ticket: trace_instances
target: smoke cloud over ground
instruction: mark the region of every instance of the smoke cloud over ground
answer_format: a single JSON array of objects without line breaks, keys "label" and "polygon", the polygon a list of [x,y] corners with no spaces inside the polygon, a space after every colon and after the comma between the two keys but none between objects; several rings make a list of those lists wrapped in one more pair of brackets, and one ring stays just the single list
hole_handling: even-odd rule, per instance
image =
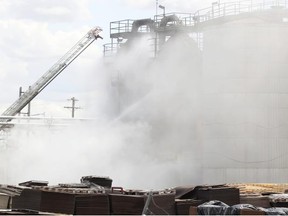
[{"label": "smoke cloud over ground", "polygon": [[[282,44],[287,44],[287,29],[282,27],[282,23],[270,23],[258,16],[204,29],[203,52],[198,48],[196,42],[186,34],[180,34],[169,39],[163,46],[156,59],[151,58],[150,41],[145,37],[130,43],[131,49],[119,55],[112,65],[104,67],[106,71],[99,78],[108,85],[103,85],[103,91],[107,97],[90,114],[97,113],[97,119],[63,127],[31,127],[16,126],[12,131],[7,144],[6,154],[0,160],[5,176],[1,176],[1,182],[16,183],[32,179],[48,180],[52,183],[67,182],[78,182],[82,175],[93,175],[110,176],[114,181],[114,185],[129,188],[161,188],[189,184],[239,182],[281,182],[285,180],[284,172],[287,168],[287,161],[284,156],[288,149],[284,144],[287,139],[285,133],[287,125],[287,90],[285,86],[287,63],[287,48]],[[99,117],[99,110],[103,111]]]},{"label": "smoke cloud over ground", "polygon": [[[111,98],[96,109],[104,110],[105,106],[107,111],[96,121],[83,123],[59,129],[31,126],[26,129],[20,126],[13,128],[7,144],[8,148],[5,160],[7,160],[6,177],[1,180],[13,183],[30,179],[46,179],[52,182],[78,182],[80,177],[84,175],[106,175],[114,178],[114,183],[121,186],[139,188],[160,188],[174,186],[184,183],[200,182],[199,177],[192,172],[188,176],[186,170],[197,170],[199,157],[191,151],[199,144],[197,130],[199,107],[198,97],[201,60],[200,52],[192,39],[186,36],[180,36],[172,39],[156,61],[151,58],[152,53],[147,44],[147,37],[135,42],[133,49],[120,55],[112,66],[118,70],[107,71],[106,75],[118,73],[116,84],[110,86]],[[197,58],[190,59],[191,54]],[[189,45],[190,49],[182,49]],[[104,87],[102,91],[108,91]],[[182,60],[182,65],[178,64]],[[193,73],[190,68],[194,68]],[[103,76],[103,81],[107,80]]]}]

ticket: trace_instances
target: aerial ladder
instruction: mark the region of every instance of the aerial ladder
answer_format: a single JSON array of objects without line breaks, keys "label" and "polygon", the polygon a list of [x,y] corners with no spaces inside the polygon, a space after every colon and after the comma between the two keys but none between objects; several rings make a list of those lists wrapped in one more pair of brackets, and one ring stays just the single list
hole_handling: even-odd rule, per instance
[{"label": "aerial ladder", "polygon": [[2,113],[2,116],[7,116],[7,118],[0,119],[0,123],[2,122],[2,126],[0,126],[0,129],[6,128],[4,123],[12,120],[11,116],[13,116],[20,112],[30,101],[34,98],[47,86],[70,64],[91,44],[98,38],[103,38],[99,34],[102,30],[99,26],[92,29],[81,39],[61,58],[43,75],[26,91],[10,106],[7,110]]}]

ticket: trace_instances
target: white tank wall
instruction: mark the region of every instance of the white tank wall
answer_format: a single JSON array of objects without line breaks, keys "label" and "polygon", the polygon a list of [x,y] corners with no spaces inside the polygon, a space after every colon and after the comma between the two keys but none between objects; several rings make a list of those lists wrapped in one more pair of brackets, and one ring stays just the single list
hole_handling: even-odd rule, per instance
[{"label": "white tank wall", "polygon": [[288,176],[287,172],[288,166],[288,50],[288,27],[286,23],[272,23],[252,17],[241,21],[233,22],[207,28],[204,32],[203,68],[203,111],[204,115],[202,127],[203,161],[203,182],[208,183],[239,182],[287,182]]}]

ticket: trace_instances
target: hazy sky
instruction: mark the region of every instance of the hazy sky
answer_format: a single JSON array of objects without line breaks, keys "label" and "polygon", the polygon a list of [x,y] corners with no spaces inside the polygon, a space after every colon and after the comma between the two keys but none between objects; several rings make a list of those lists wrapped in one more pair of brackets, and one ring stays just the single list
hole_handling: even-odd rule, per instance
[{"label": "hazy sky", "polygon": [[[103,28],[103,34],[104,40],[100,40],[94,43],[35,99],[32,104],[32,115],[44,113],[48,116],[57,116],[68,117],[71,112],[62,107],[70,105],[68,98],[77,97],[79,100],[78,104],[84,108],[78,113],[82,114],[89,104],[89,97],[94,98],[96,102],[98,97],[103,97],[103,88],[102,77],[97,66],[101,60],[103,49],[103,44],[110,42],[109,33],[109,25],[111,21],[130,19],[152,18],[156,13],[156,0],[60,0],[0,0],[0,87],[0,110],[1,114],[5,110],[17,99],[20,85],[25,90],[39,78],[84,35],[90,29],[95,26],[99,26]],[[158,4],[166,6],[166,13],[173,12],[193,12],[204,7],[210,6],[213,0],[158,0]],[[158,7],[158,13],[163,12]]]}]

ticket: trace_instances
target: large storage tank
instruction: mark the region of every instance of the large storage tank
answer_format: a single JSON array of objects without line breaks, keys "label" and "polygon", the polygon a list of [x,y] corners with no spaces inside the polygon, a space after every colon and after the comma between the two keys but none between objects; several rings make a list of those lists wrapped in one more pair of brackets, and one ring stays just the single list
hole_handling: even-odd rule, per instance
[{"label": "large storage tank", "polygon": [[284,14],[286,10],[279,8],[272,8],[265,12],[255,12],[248,15],[235,17],[227,22],[220,22],[204,29],[203,63],[203,112],[202,133],[203,159],[203,181],[207,183],[240,182],[273,182],[278,183],[287,182],[288,174],[288,82],[288,24]]}]

